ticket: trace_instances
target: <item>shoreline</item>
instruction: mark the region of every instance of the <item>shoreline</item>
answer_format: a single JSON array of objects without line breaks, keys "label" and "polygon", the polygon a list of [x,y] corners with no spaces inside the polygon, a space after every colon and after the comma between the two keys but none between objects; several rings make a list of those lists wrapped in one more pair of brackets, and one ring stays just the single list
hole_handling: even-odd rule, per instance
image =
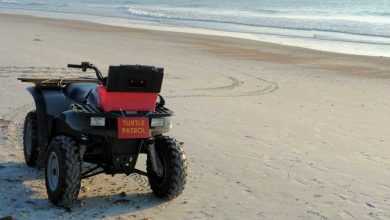
[{"label": "shoreline", "polygon": [[[87,31],[118,32],[128,33],[137,32],[142,32],[149,36],[156,36],[170,42],[177,42],[199,46],[207,51],[218,55],[241,59],[280,64],[290,64],[300,66],[304,68],[315,68],[316,71],[338,72],[338,74],[345,74],[355,76],[361,76],[371,78],[390,79],[390,73],[386,65],[390,65],[390,58],[386,57],[381,57],[360,55],[339,53],[323,51],[300,47],[283,45],[274,43],[224,36],[209,35],[202,33],[184,33],[172,31],[166,31],[146,29],[139,27],[128,27],[99,23],[92,21],[78,20],[59,18],[38,17],[30,15],[10,14],[5,14],[0,12],[0,17],[8,18],[18,22],[47,25],[54,27],[68,28],[71,30]],[[302,58],[306,61],[302,62]]]},{"label": "shoreline", "polygon": [[[304,38],[299,38],[291,36],[265,34],[261,34],[227,31],[207,28],[203,28],[184,26],[174,26],[153,21],[139,20],[124,18],[99,16],[93,15],[79,14],[64,12],[41,11],[25,9],[0,9],[0,14],[18,15],[25,16],[30,16],[38,18],[59,19],[59,20],[80,21],[89,22],[97,24],[135,29],[179,33],[223,37],[261,42],[266,43],[277,44],[283,46],[302,48],[316,51],[350,55],[377,57],[390,57],[390,52],[383,52],[380,54],[371,54],[374,52],[365,52],[368,51],[375,51],[372,47],[377,45],[364,43],[359,45],[359,50],[353,49],[360,42],[347,41],[343,40],[339,41],[326,40],[323,42],[327,42],[327,46],[320,48],[321,42],[315,42],[316,34],[312,37]],[[347,35],[349,34],[337,33],[341,38],[339,39],[343,39],[343,35]],[[340,43],[345,45],[341,47]],[[261,27],[266,29],[269,27]],[[343,48],[341,52],[339,48]],[[286,29],[285,31],[290,31]]]}]

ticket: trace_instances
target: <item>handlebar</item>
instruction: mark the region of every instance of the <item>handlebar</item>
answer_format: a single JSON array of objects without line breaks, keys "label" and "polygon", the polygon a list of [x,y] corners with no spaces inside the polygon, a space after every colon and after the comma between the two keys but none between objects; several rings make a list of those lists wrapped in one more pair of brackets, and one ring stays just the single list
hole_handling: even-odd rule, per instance
[{"label": "handlebar", "polygon": [[82,68],[82,66],[80,65],[72,64],[68,64],[67,67],[70,68]]},{"label": "handlebar", "polygon": [[81,65],[73,64],[68,64],[67,67],[70,68],[77,68],[82,69],[83,73],[84,72],[88,69],[93,69],[95,72],[97,78],[103,85],[104,83],[104,79],[100,71],[94,64],[87,62],[82,62]]}]

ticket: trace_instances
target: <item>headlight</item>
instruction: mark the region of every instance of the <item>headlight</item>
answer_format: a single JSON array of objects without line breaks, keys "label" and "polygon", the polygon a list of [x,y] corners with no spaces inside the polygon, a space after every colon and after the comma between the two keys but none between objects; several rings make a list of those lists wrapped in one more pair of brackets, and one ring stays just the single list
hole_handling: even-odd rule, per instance
[{"label": "headlight", "polygon": [[90,125],[93,126],[105,126],[105,118],[103,117],[91,117],[90,120]]},{"label": "headlight", "polygon": [[151,123],[151,127],[163,127],[164,125],[164,120],[165,122],[164,118],[152,118]]}]

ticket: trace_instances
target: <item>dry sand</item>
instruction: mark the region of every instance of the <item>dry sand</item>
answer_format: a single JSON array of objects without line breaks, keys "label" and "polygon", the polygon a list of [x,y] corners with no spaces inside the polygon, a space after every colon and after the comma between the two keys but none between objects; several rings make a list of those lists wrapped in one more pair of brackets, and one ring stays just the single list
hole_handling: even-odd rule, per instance
[{"label": "dry sand", "polygon": [[[390,219],[390,59],[328,53],[239,39],[140,30],[106,26],[83,22],[69,21],[0,14],[0,217],[10,215],[20,219],[53,218],[162,219]],[[165,67],[167,74],[164,81],[162,95],[166,97],[167,105],[176,112],[171,135],[184,142],[189,164],[189,174],[185,192],[178,198],[167,203],[152,196],[145,178],[136,175],[98,176],[83,181],[79,200],[70,213],[48,203],[42,172],[27,167],[23,162],[21,139],[21,129],[24,115],[34,107],[33,100],[24,88],[30,85],[16,81],[19,76],[79,75],[76,71],[64,69],[67,63],[77,63],[81,61],[91,61],[106,70],[109,64],[147,64]],[[141,169],[145,161],[139,160]],[[124,191],[127,196],[119,196]]]}]

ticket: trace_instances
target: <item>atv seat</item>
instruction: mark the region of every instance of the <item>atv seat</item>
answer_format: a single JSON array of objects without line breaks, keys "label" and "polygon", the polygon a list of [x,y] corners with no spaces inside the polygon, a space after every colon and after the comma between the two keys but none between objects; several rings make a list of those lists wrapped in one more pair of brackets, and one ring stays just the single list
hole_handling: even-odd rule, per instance
[{"label": "atv seat", "polygon": [[93,90],[99,86],[95,83],[73,83],[66,86],[65,90],[65,94],[71,99],[75,102],[80,103],[82,103],[85,99],[85,98],[91,90]]}]

